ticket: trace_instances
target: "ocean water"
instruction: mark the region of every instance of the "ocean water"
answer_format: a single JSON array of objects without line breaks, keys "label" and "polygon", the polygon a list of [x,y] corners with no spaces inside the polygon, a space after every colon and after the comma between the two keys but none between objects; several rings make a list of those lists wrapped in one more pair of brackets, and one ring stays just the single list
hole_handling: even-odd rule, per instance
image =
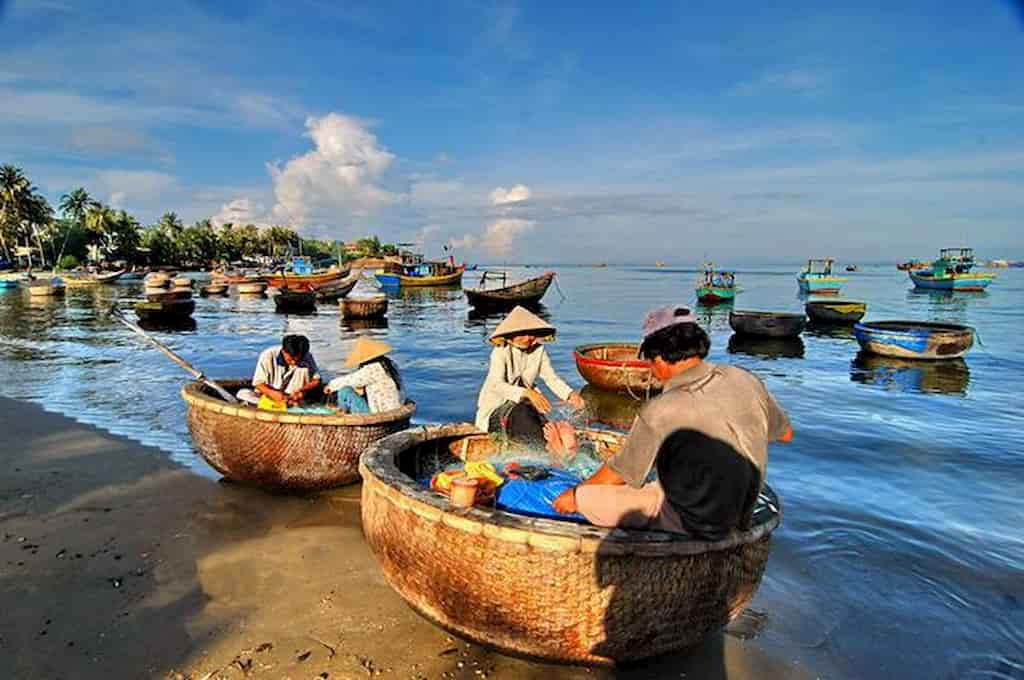
[{"label": "ocean water", "polygon": [[[806,331],[800,341],[753,343],[731,336],[727,308],[697,310],[713,339],[711,360],[743,366],[761,376],[791,416],[796,432],[795,442],[770,449],[768,481],[783,499],[783,522],[775,536],[765,578],[752,606],[762,622],[757,644],[827,678],[1022,678],[1024,674],[1024,403],[1019,393],[1024,385],[1024,270],[1004,270],[986,294],[914,293],[906,275],[887,265],[852,273],[843,297],[869,303],[868,319],[942,320],[972,325],[980,340],[962,362],[914,363],[860,355],[850,333]],[[21,291],[0,291],[0,392],[156,446],[200,475],[215,475],[192,450],[179,391],[187,375],[148,344],[105,315],[112,303],[126,304],[142,293],[139,285],[70,290],[65,300],[38,301]],[[488,357],[487,337],[500,319],[474,317],[458,289],[421,289],[394,294],[385,326],[356,328],[342,322],[336,307],[324,307],[313,317],[275,315],[271,300],[197,299],[194,328],[153,334],[212,377],[250,376],[257,353],[287,332],[308,334],[321,367],[329,373],[339,370],[346,352],[360,334],[391,342],[410,396],[418,402],[417,422],[471,421]],[[557,369],[573,386],[583,386],[571,356],[574,345],[604,341],[635,341],[646,309],[662,304],[693,304],[694,271],[651,267],[558,267],[558,285],[545,298],[544,314],[558,327],[558,339],[548,348]],[[802,310],[792,266],[740,268],[737,309]],[[634,409],[632,401],[586,391],[594,419],[609,426],[628,424]],[[515,278],[539,274],[541,269],[512,269]]]}]

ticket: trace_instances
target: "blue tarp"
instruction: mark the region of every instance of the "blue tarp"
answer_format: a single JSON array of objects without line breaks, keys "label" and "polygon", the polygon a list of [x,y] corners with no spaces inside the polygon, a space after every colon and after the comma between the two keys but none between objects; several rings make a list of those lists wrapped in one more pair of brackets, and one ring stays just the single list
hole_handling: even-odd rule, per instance
[{"label": "blue tarp", "polygon": [[557,513],[551,503],[563,492],[577,485],[582,481],[580,477],[570,472],[556,468],[547,468],[552,476],[534,482],[523,479],[507,479],[498,489],[495,507],[518,514],[538,517],[585,522],[585,518],[580,514],[565,515]]}]

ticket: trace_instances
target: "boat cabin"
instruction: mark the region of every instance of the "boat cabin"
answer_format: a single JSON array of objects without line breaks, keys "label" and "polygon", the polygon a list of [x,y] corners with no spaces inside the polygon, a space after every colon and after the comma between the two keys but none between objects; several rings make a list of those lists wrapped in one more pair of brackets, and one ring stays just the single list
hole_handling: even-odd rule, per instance
[{"label": "boat cabin", "polygon": [[834,259],[830,258],[823,259],[810,259],[803,273],[825,276],[831,276],[834,263]]},{"label": "boat cabin", "polygon": [[939,258],[932,263],[932,275],[937,276],[956,274],[962,274],[970,272],[975,263],[974,256],[972,248],[945,248],[940,250]]}]

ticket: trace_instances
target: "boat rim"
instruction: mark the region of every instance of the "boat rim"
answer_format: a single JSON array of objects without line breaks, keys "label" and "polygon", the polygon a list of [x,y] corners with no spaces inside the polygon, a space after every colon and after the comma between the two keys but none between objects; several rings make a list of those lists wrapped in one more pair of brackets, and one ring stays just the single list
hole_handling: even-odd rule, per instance
[{"label": "boat rim", "polygon": [[586,352],[602,348],[626,348],[639,350],[640,345],[636,343],[613,343],[594,343],[577,346],[574,350],[573,355],[576,360],[585,363],[597,366],[620,367],[641,368],[649,370],[651,366],[650,362],[638,358],[634,359],[617,360],[603,359],[587,356]]},{"label": "boat rim", "polygon": [[860,322],[854,326],[854,330],[860,330],[882,332],[930,331],[943,332],[973,332],[973,328],[966,325],[943,322],[887,320],[883,321]]}]

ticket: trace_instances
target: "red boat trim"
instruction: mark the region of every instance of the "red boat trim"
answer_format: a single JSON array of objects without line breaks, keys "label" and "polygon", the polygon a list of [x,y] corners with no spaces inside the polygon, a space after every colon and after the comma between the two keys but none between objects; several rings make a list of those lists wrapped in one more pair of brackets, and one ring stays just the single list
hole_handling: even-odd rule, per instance
[{"label": "red boat trim", "polygon": [[588,365],[610,367],[624,367],[649,369],[652,363],[641,360],[606,360],[593,358],[582,355],[574,351],[574,359],[578,362]]}]

